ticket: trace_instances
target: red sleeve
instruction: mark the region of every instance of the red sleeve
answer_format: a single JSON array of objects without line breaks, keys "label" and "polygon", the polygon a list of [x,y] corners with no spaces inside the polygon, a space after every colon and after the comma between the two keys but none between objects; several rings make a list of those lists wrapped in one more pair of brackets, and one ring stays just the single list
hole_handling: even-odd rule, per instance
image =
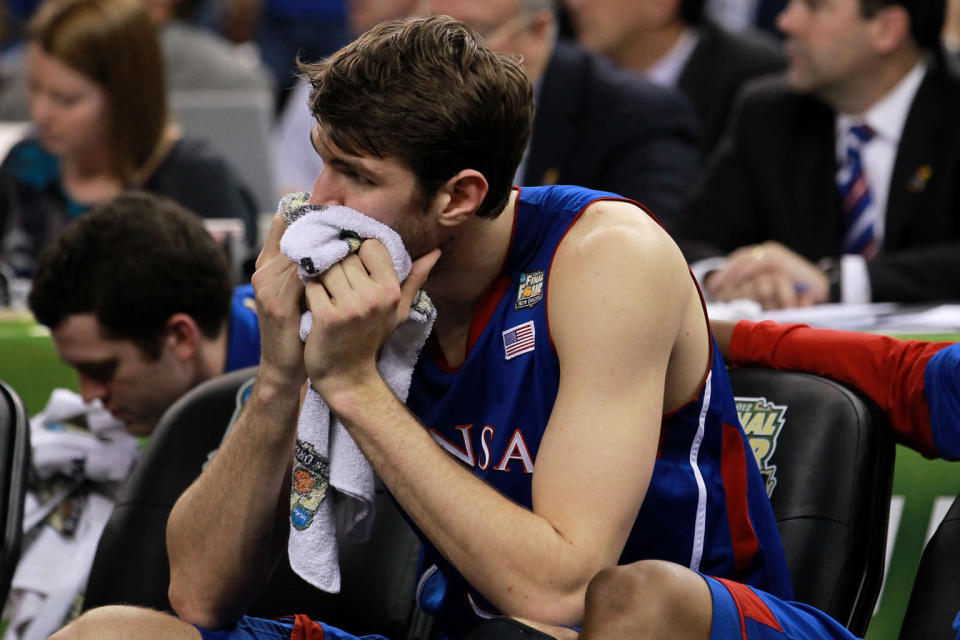
[{"label": "red sleeve", "polygon": [[759,322],[741,321],[735,326],[729,349],[729,361],[734,365],[757,364],[774,368],[796,370],[817,374],[849,384],[865,393],[889,416],[897,441],[918,451],[928,458],[940,457],[931,432],[929,408],[924,392],[924,374],[927,363],[934,354],[953,343],[935,343],[913,340],[900,340],[887,336],[856,332],[812,328],[799,324],[780,324],[770,321]]}]

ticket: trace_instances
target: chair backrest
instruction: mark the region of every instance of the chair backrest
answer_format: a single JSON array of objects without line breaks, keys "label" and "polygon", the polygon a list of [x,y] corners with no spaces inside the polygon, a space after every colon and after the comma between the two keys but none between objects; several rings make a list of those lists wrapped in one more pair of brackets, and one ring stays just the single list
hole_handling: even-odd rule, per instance
[{"label": "chair backrest", "polygon": [[24,503],[30,458],[29,424],[24,406],[19,397],[8,384],[0,380],[0,529],[2,536],[0,543],[0,602],[6,601],[14,571],[19,558],[21,549]]},{"label": "chair backrest", "polygon": [[894,445],[886,418],[869,399],[847,386],[812,374],[759,368],[741,368],[729,372],[742,422],[764,475],[789,566],[796,600],[818,607],[860,637],[865,632],[881,587],[893,473]]},{"label": "chair backrest", "polygon": [[[243,393],[256,371],[251,367],[210,380],[191,390],[167,410],[151,437],[151,441],[118,498],[117,504],[100,540],[85,595],[84,608],[122,602],[168,611],[169,562],[165,545],[165,529],[170,510],[178,497],[200,473],[210,451],[217,448]],[[375,499],[376,516],[371,537],[367,542],[341,544],[342,585],[340,594],[325,594],[294,575],[285,556],[281,559],[273,578],[247,613],[270,618],[299,612],[358,633],[378,633],[402,639],[413,621],[416,565],[419,542],[384,488],[379,485]]]},{"label": "chair backrest", "polygon": [[253,195],[258,211],[274,211],[278,200],[277,188],[271,159],[270,130],[273,114],[273,97],[266,92],[227,90],[191,90],[171,93],[171,108],[176,120],[187,135],[208,140],[215,150],[228,160]]},{"label": "chair backrest", "polygon": [[957,633],[951,625],[960,611],[960,495],[958,495],[926,546],[922,556],[900,632],[899,640],[955,640]]}]

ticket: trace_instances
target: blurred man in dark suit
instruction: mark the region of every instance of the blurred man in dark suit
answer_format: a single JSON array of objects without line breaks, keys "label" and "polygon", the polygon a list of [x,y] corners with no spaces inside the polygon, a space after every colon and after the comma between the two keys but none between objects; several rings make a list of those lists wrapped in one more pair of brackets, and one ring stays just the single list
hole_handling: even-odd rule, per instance
[{"label": "blurred man in dark suit", "polygon": [[789,67],[785,79],[764,79],[746,88],[719,149],[678,228],[690,260],[727,254],[725,258],[694,264],[709,293],[719,300],[750,298],[771,309],[823,302],[922,301],[960,298],[960,126],[960,80],[945,62],[938,43],[944,16],[944,0],[791,0],[777,22],[785,33]]},{"label": "blurred man in dark suit", "polygon": [[745,81],[757,76],[782,70],[786,63],[776,45],[764,38],[750,34],[733,34],[703,18],[704,0],[650,0],[643,2],[628,0],[565,0],[580,43],[586,48],[609,57],[621,68],[637,71],[656,84],[678,88],[692,101],[701,125],[701,149],[705,157],[713,149],[720,136],[737,92]]},{"label": "blurred man in dark suit", "polygon": [[516,185],[573,184],[614,192],[643,203],[669,227],[681,207],[697,170],[696,123],[690,107],[679,93],[653,84],[615,68],[611,63],[571,43],[556,40],[557,27],[551,0],[424,0],[422,8],[427,13],[445,14],[469,24],[481,32],[492,49],[521,55],[536,92],[536,112],[531,141],[517,172]]}]

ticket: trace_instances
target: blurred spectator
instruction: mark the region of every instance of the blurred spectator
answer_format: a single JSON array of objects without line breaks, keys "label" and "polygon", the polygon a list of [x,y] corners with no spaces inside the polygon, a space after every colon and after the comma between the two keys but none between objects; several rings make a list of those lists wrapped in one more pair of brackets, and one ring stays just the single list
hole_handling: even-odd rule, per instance
[{"label": "blurred spectator", "polygon": [[346,0],[347,16],[347,23],[351,33],[355,36],[363,33],[383,21],[401,18],[416,14],[421,0]]},{"label": "blurred spectator", "polygon": [[573,184],[615,192],[643,203],[669,227],[686,198],[686,193],[697,169],[696,120],[684,98],[672,89],[656,86],[611,65],[608,61],[573,44],[559,40],[551,0],[424,0],[423,7],[431,13],[445,14],[470,24],[482,34],[492,49],[521,55],[536,92],[536,111],[531,141],[518,170],[517,185]]},{"label": "blurred spectator", "polygon": [[775,44],[755,35],[727,31],[703,17],[704,0],[650,0],[643,2],[628,0],[565,0],[579,42],[586,48],[609,57],[622,68],[637,71],[656,84],[678,88],[691,100],[701,124],[701,149],[704,157],[710,153],[719,139],[736,94],[745,81],[757,76],[782,70],[786,63]]},{"label": "blurred spectator", "polygon": [[220,0],[220,28],[227,37],[236,42],[255,42],[265,63],[271,70],[278,88],[278,105],[282,108],[296,81],[296,62],[298,58],[310,61],[316,60],[333,52],[349,41],[346,19],[345,0]]},{"label": "blurred spectator", "polygon": [[168,196],[205,217],[244,219],[249,242],[255,237],[255,211],[249,194],[223,160],[212,153],[203,142],[183,137],[168,119],[162,59],[154,25],[139,0],[48,0],[29,23],[27,59],[31,112],[37,135],[15,145],[0,166],[0,257],[7,259],[21,276],[31,273],[40,249],[57,235],[64,224],[96,205],[110,200],[126,188],[136,187]]},{"label": "blurred spectator", "polygon": [[944,18],[944,0],[833,0],[825,4],[791,0],[779,19],[790,63],[786,78],[766,79],[746,87],[723,142],[678,229],[690,259],[726,253],[728,257],[694,265],[709,293],[720,300],[751,298],[772,309],[835,300],[846,302],[960,300],[960,180],[960,126],[960,79],[944,61],[939,45]]},{"label": "blurred spectator", "polygon": [[705,11],[711,20],[729,30],[737,32],[748,30],[758,30],[769,34],[779,39],[782,35],[775,25],[775,18],[784,8],[787,0],[706,0]]},{"label": "blurred spectator", "polygon": [[956,61],[960,60],[960,0],[947,0],[947,11],[943,34],[943,43],[945,48],[953,58]]},{"label": "blurred spectator", "polygon": [[269,69],[262,63],[255,47],[234,44],[205,28],[191,24],[198,4],[197,0],[141,0],[148,8],[155,21],[160,27],[160,40],[164,58],[167,87],[171,91],[224,89],[229,90],[260,91],[272,97],[275,91],[275,83]]},{"label": "blurred spectator", "polygon": [[[160,40],[167,86],[170,92],[201,90],[234,90],[263,92],[272,102],[275,95],[275,83],[270,72],[261,61],[255,46],[234,44],[208,29],[191,24],[200,0],[141,0],[159,27]],[[26,90],[25,47],[22,41],[0,56],[0,74],[9,80],[0,88],[0,120],[25,120],[30,117]]]},{"label": "blurred spectator", "polygon": [[[301,78],[293,90],[278,119],[273,138],[274,170],[281,192],[298,191],[311,191],[314,182],[323,165],[310,140],[310,132],[315,122],[307,103],[310,90],[309,84]],[[352,34],[359,35],[379,23],[388,20],[406,17],[414,13],[421,0],[347,0],[347,23]]]}]

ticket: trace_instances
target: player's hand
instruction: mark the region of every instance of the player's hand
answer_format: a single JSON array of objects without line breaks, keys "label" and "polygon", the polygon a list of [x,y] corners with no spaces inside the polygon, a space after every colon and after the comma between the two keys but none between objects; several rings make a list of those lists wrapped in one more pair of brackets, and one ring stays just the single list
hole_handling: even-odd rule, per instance
[{"label": "player's hand", "polygon": [[278,213],[274,218],[267,238],[256,262],[256,270],[251,280],[255,290],[259,325],[261,337],[261,361],[257,377],[284,388],[298,388],[307,377],[303,362],[303,343],[299,337],[299,327],[304,286],[299,279],[296,264],[280,252],[279,243],[286,226],[282,216]]},{"label": "player's hand", "polygon": [[306,289],[307,304],[313,314],[313,323],[305,351],[305,365],[312,384],[332,406],[334,394],[377,376],[376,359],[379,350],[400,323],[408,317],[410,305],[439,257],[440,251],[434,250],[415,261],[408,277],[402,285],[398,281],[390,256],[383,244],[375,240],[366,240],[359,250],[325,272],[318,281],[308,283]]},{"label": "player's hand", "polygon": [[705,283],[705,289],[715,299],[726,301],[745,298],[757,301],[766,309],[777,309],[811,305],[827,301],[829,293],[829,283],[826,275],[820,268],[779,243],[767,242],[739,249],[730,254],[724,267],[710,274]]}]

